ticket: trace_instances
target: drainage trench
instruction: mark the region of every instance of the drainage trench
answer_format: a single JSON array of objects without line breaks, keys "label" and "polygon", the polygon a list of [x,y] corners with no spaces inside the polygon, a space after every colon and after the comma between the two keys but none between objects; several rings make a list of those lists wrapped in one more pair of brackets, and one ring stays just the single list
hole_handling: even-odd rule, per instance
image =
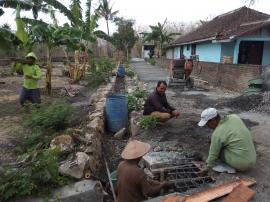
[{"label": "drainage trench", "polygon": [[[213,181],[211,177],[207,176],[203,177],[198,176],[199,169],[199,165],[196,158],[192,157],[193,150],[189,152],[187,151],[183,152],[171,151],[153,151],[144,156],[140,163],[140,167],[144,169],[144,171],[150,180],[151,179],[161,181],[166,180],[171,184],[171,188],[162,194],[167,194],[175,192],[183,193],[193,188],[198,188],[204,186]],[[114,139],[112,134],[108,131],[104,142],[103,147],[106,157],[108,160],[111,172],[116,170],[119,162],[121,161],[120,156],[122,150],[127,142],[129,137],[125,136],[123,139],[119,140]],[[120,78],[116,78],[115,83],[112,90],[112,93],[125,93],[126,89],[125,85],[130,85],[130,81],[126,81]],[[155,136],[145,138],[142,136],[135,138],[148,142],[148,138],[152,139],[159,139],[156,133]],[[172,134],[168,135],[172,138],[173,136]],[[188,126],[191,124],[184,124]],[[194,131],[190,132],[194,134]]]}]

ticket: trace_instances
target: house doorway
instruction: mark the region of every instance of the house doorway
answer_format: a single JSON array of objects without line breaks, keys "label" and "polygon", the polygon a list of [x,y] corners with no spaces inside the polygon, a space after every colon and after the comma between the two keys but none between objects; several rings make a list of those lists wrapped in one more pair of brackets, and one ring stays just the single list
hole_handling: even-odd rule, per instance
[{"label": "house doorway", "polygon": [[263,46],[263,41],[241,41],[239,46],[238,63],[239,64],[251,64],[260,65],[262,64]]}]

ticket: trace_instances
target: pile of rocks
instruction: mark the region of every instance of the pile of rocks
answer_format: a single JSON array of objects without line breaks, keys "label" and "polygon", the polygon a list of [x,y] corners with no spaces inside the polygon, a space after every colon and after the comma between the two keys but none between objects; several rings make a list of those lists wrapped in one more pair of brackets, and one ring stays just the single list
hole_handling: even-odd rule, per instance
[{"label": "pile of rocks", "polygon": [[66,133],[70,133],[68,134],[58,136],[52,140],[51,145],[50,143],[51,148],[59,148],[60,152],[64,154],[68,157],[60,164],[59,169],[59,173],[78,179],[89,178],[93,175],[100,169],[100,165],[102,153],[102,148],[101,143],[105,128],[105,109],[106,97],[112,90],[114,78],[111,83],[100,87],[91,97],[90,101],[90,105],[94,106],[94,111],[91,111],[89,115],[88,123],[85,128],[81,129],[72,129]]}]

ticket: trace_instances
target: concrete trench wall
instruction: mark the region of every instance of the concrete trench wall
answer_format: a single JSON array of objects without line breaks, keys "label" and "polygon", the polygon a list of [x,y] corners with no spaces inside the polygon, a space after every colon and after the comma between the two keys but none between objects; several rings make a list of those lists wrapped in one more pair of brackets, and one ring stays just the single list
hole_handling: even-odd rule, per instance
[{"label": "concrete trench wall", "polygon": [[112,89],[115,81],[115,77],[111,78],[111,82],[106,85],[103,85],[98,88],[96,92],[92,95],[90,100],[90,104],[94,106],[94,111],[90,112],[89,115],[89,121],[87,124],[85,132],[85,137],[88,137],[89,143],[94,147],[92,152],[94,159],[93,157],[92,163],[94,166],[94,172],[97,172],[100,167],[102,159],[101,160],[102,154],[102,139],[104,134],[106,130],[106,117],[105,112],[106,98],[108,94],[112,92]]}]

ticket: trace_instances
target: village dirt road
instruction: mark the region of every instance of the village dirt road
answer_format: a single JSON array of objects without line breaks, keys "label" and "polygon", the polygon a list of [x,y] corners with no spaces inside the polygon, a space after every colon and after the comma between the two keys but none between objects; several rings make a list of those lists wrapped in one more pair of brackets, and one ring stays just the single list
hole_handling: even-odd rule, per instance
[{"label": "village dirt road", "polygon": [[[207,89],[196,87],[190,90],[182,90],[176,87],[172,88],[169,87],[166,92],[169,102],[179,110],[181,114],[179,119],[170,120],[169,122],[154,129],[146,131],[139,135],[139,138],[144,141],[149,142],[154,150],[161,150],[178,151],[194,155],[198,152],[202,155],[204,160],[207,156],[209,147],[209,142],[212,130],[205,128],[201,128],[197,126],[202,110],[208,107],[216,107],[222,116],[223,116],[229,113],[237,113],[244,121],[251,131],[255,143],[257,154],[257,164],[252,170],[244,173],[238,173],[234,175],[228,174],[220,174],[214,173],[212,174],[216,180],[215,184],[220,184],[226,181],[240,176],[244,176],[253,178],[257,181],[256,185],[251,188],[256,191],[256,194],[252,201],[265,202],[270,200],[270,157],[270,152],[269,148],[270,144],[270,137],[269,133],[270,129],[270,122],[269,115],[257,112],[242,111],[238,109],[234,109],[229,105],[223,104],[239,96],[239,94],[209,87]],[[147,84],[147,88],[149,92],[153,91],[158,80],[165,80],[167,76],[166,70],[160,67],[147,64],[141,61],[135,61],[131,65],[137,73],[139,78]]]}]

